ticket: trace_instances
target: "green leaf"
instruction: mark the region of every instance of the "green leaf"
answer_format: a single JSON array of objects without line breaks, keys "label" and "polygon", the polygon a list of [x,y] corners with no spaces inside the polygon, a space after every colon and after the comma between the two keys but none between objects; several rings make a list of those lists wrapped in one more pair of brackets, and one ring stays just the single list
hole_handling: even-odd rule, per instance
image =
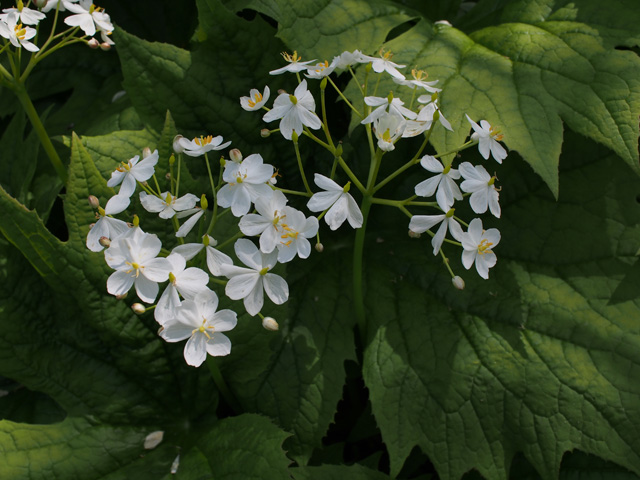
[{"label": "green leaf", "polygon": [[48,480],[53,479],[104,479],[131,478],[130,474],[137,470],[146,476],[136,478],[159,478],[161,474],[168,472],[171,461],[171,449],[160,446],[157,450],[150,452],[144,449],[144,439],[151,431],[147,429],[131,427],[102,425],[83,418],[68,418],[61,423],[53,425],[34,425],[20,424],[4,420],[0,422],[0,455],[3,459],[3,475],[7,478],[23,478]]},{"label": "green leaf", "polygon": [[355,480],[382,480],[391,478],[382,473],[356,464],[348,466],[344,465],[332,465],[310,466],[292,469],[291,472],[295,480],[340,480],[344,479]]},{"label": "green leaf", "polygon": [[306,261],[295,269],[289,267],[287,278],[291,291],[291,297],[286,305],[271,313],[280,324],[280,332],[267,332],[262,328],[258,319],[247,318],[241,319],[234,335],[230,335],[234,344],[233,354],[223,360],[223,372],[244,407],[276,419],[279,425],[295,434],[287,443],[289,454],[301,464],[306,464],[314,448],[319,446],[335,413],[345,379],[344,360],[354,359],[353,324],[347,285],[343,286],[344,278],[341,264],[335,264],[330,268],[319,268],[328,252]]},{"label": "green leaf", "polygon": [[[292,49],[299,51],[307,59],[315,58],[319,61],[330,60],[344,51],[360,50],[369,53],[383,43],[391,30],[401,24],[407,22],[413,18],[400,7],[381,1],[368,2],[357,0],[308,0],[291,2],[287,0],[274,0],[270,2],[255,3],[251,5],[265,13],[274,15],[277,11],[277,18],[279,24],[277,36]],[[263,8],[262,4],[270,4],[270,9]]]},{"label": "green leaf", "polygon": [[609,299],[633,262],[640,236],[640,211],[628,207],[637,194],[637,179],[612,154],[579,136],[566,134],[567,153],[563,158],[560,197],[557,203],[515,158],[501,170],[503,215],[499,222],[484,221],[486,229],[495,224],[503,236],[495,251],[499,258],[489,281],[481,281],[473,270],[465,274],[455,247],[445,248],[454,272],[464,276],[467,286],[463,292],[454,289],[440,261],[432,259],[428,240],[376,244],[369,254],[367,301],[370,333],[364,357],[364,378],[370,390],[373,410],[391,457],[391,474],[396,474],[414,446],[419,446],[430,458],[442,479],[456,479],[472,468],[488,479],[506,479],[513,454],[520,450],[544,479],[555,479],[564,453],[577,448],[640,473],[640,387],[635,379],[640,375],[640,304],[638,300],[609,304]]},{"label": "green leaf", "polygon": [[283,442],[290,435],[277,427],[266,418],[256,414],[244,414],[239,416],[225,419],[219,422],[190,449],[181,459],[176,479],[187,480],[204,478],[229,479],[240,478],[244,479],[289,478],[288,468],[289,462],[282,447]]}]

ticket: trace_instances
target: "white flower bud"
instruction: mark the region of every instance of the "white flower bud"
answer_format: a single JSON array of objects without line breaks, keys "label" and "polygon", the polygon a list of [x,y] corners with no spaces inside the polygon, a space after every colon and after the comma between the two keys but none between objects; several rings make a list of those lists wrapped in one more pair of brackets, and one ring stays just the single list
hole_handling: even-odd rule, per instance
[{"label": "white flower bud", "polygon": [[47,0],[34,0],[33,2],[36,7],[38,8],[42,8],[47,5]]},{"label": "white flower bud", "polygon": [[172,464],[170,468],[170,473],[172,474],[176,474],[178,470],[180,462],[180,455],[177,455]]},{"label": "white flower bud", "polygon": [[173,140],[173,149],[175,153],[182,153],[185,149],[180,145],[179,140],[180,140],[185,137],[181,135],[176,135]]},{"label": "white flower bud", "polygon": [[100,245],[106,248],[110,247],[111,243],[111,241],[108,237],[102,236],[101,238],[100,236],[99,243]]},{"label": "white flower bud", "polygon": [[465,288],[465,283],[463,279],[459,276],[456,276],[452,278],[452,282],[455,288],[462,290]]},{"label": "white flower bud", "polygon": [[100,44],[98,40],[94,38],[91,38],[87,43],[90,48],[95,49],[99,48],[100,46]]},{"label": "white flower bud", "polygon": [[121,295],[115,295],[116,299],[121,300],[125,299],[127,297],[128,293],[128,292]]},{"label": "white flower bud", "polygon": [[145,313],[146,309],[141,303],[135,303],[131,305],[131,307],[132,311],[138,315]]},{"label": "white flower bud", "polygon": [[315,249],[317,252],[322,253],[324,249],[324,247],[322,243],[319,242],[315,244]]},{"label": "white flower bud", "polygon": [[262,326],[267,330],[272,331],[276,331],[280,328],[277,322],[274,318],[270,317],[265,317],[262,321]]},{"label": "white flower bud", "polygon": [[145,438],[144,443],[144,448],[148,450],[154,449],[156,447],[162,442],[164,433],[163,431],[156,431],[151,433]]},{"label": "white flower bud", "polygon": [[108,51],[111,49],[111,45],[109,43],[105,42],[104,42],[99,45],[100,49],[104,51]]},{"label": "white flower bud", "polygon": [[145,147],[143,148],[142,157],[143,159],[151,155],[152,153],[151,149],[149,147]]},{"label": "white flower bud", "polygon": [[169,180],[171,179],[171,175],[170,172],[167,172],[165,176],[166,179]]},{"label": "white flower bud", "polygon": [[408,233],[409,237],[412,238],[420,238],[421,236],[421,234],[413,231],[411,230],[409,230]]},{"label": "white flower bud", "polygon": [[229,154],[232,161],[236,163],[241,163],[243,159],[243,156],[239,149],[235,148],[230,150]]},{"label": "white flower bud", "polygon": [[97,197],[93,195],[91,195],[88,197],[88,201],[89,203],[92,208],[97,209],[100,205],[99,201]]},{"label": "white flower bud", "polygon": [[269,137],[271,133],[269,129],[262,129],[260,132],[260,134],[262,138],[266,138]]}]

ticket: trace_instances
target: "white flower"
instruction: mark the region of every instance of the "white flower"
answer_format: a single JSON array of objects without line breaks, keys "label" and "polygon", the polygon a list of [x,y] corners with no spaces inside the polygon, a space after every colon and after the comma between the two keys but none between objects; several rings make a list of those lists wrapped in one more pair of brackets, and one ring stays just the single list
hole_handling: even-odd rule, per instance
[{"label": "white flower", "polygon": [[109,216],[120,213],[128,207],[129,203],[129,197],[121,197],[115,194],[108,202],[104,209],[99,208],[97,215],[99,218],[90,230],[87,236],[86,243],[87,248],[94,252],[102,251],[104,247],[99,242],[100,238],[105,237],[112,240],[125,233],[129,228],[127,223],[118,219]]},{"label": "white flower", "polygon": [[206,257],[207,265],[211,273],[215,276],[222,276],[221,265],[226,264],[233,264],[232,260],[229,256],[214,248],[217,244],[217,241],[212,237],[207,235],[204,243],[192,243],[180,245],[174,248],[171,252],[183,256],[187,261],[193,259],[204,247],[206,250]]},{"label": "white flower", "polygon": [[307,69],[306,77],[316,79],[320,79],[327,76],[331,74],[335,68],[335,64],[329,64],[326,60],[323,62],[321,62],[314,65],[309,65]]},{"label": "white flower", "polygon": [[37,25],[42,19],[47,18],[45,14],[35,10],[22,6],[23,7],[3,9],[4,14],[0,14],[0,20],[7,22],[8,17],[13,13],[16,14],[21,23],[27,25]]},{"label": "white flower", "polygon": [[451,209],[449,205],[438,201],[438,205],[444,213],[439,215],[416,215],[411,218],[409,228],[412,232],[418,233],[422,233],[430,229],[440,222],[440,226],[433,238],[432,237],[433,254],[437,255],[441,247],[448,229],[455,240],[461,241],[463,233],[462,229],[458,222],[453,217],[455,209]]},{"label": "white flower", "polygon": [[401,85],[417,88],[424,88],[427,92],[433,93],[441,91],[441,89],[435,88],[434,85],[438,83],[438,80],[428,82],[424,80],[428,77],[427,76],[426,72],[422,71],[423,70],[412,69],[412,73],[413,79],[400,79],[393,76],[393,81]]},{"label": "white flower", "polygon": [[348,191],[350,187],[350,181],[344,188],[340,186],[332,180],[320,174],[316,173],[314,177],[314,181],[316,185],[326,191],[315,193],[306,205],[312,212],[318,212],[330,209],[324,217],[331,230],[335,230],[340,227],[346,219],[353,228],[361,228],[363,221],[363,217],[358,205]]},{"label": "white flower", "polygon": [[499,194],[494,184],[496,177],[490,175],[482,165],[474,166],[468,162],[464,162],[459,166],[459,171],[465,179],[461,185],[463,191],[472,193],[470,199],[470,204],[475,213],[480,214],[486,212],[488,207],[494,216],[499,218],[501,214],[499,202]]},{"label": "white flower", "polygon": [[305,259],[310,255],[311,249],[310,243],[307,239],[316,235],[319,227],[318,221],[316,217],[305,217],[304,213],[291,207],[287,206],[283,210],[282,234],[277,245],[278,251],[278,262],[283,263],[291,261],[297,254],[300,258]]},{"label": "white flower", "polygon": [[488,159],[490,154],[500,164],[507,155],[507,153],[503,146],[498,143],[503,137],[500,132],[495,130],[486,120],[481,120],[480,125],[476,124],[467,114],[466,119],[470,122],[474,132],[471,136],[472,140],[478,140],[478,147],[480,152],[484,159]]},{"label": "white flower", "polygon": [[186,268],[186,261],[184,257],[178,253],[173,253],[166,258],[171,263],[171,270],[169,274],[169,283],[162,294],[154,311],[154,317],[158,323],[162,325],[172,318],[174,311],[181,303],[179,295],[186,299],[192,299],[199,293],[208,290],[209,275],[204,271],[195,267]]},{"label": "white flower", "polygon": [[358,49],[353,52],[345,51],[338,56],[334,57],[331,64],[334,68],[341,69],[345,69],[349,67],[358,63],[367,63],[370,61],[363,58],[363,54]]},{"label": "white flower", "polygon": [[488,279],[489,274],[488,270],[496,264],[497,258],[495,254],[492,250],[499,242],[501,238],[498,230],[494,228],[484,231],[482,225],[481,219],[476,218],[471,221],[467,232],[463,233],[461,241],[464,249],[462,256],[462,263],[466,269],[470,269],[474,262],[478,273],[483,279]]},{"label": "white flower", "polygon": [[242,217],[238,225],[239,228],[244,235],[251,236],[260,235],[260,250],[264,253],[271,253],[276,247],[282,234],[282,225],[284,214],[283,209],[286,205],[287,199],[281,191],[271,191],[268,195],[261,196],[255,200],[255,208],[258,214],[248,214]]},{"label": "white flower", "polygon": [[274,167],[268,164],[263,164],[263,158],[258,154],[252,154],[247,157],[240,163],[230,162],[226,162],[223,174],[223,180],[228,183],[222,187],[218,193],[217,198],[218,205],[224,208],[230,207],[234,216],[239,217],[245,215],[249,211],[252,202],[261,196],[269,195],[271,190],[267,183],[274,173]]},{"label": "white flower", "polygon": [[240,97],[240,103],[242,108],[247,111],[254,111],[259,109],[263,107],[268,100],[270,96],[270,90],[268,86],[266,86],[262,95],[257,89],[250,89],[250,97]]},{"label": "white flower", "polygon": [[27,51],[35,52],[39,50],[39,48],[31,42],[28,41],[35,36],[37,32],[36,30],[30,27],[24,27],[20,24],[17,24],[18,17],[16,13],[12,12],[7,15],[4,21],[0,21],[0,35],[10,41],[12,45],[18,48],[24,47]]},{"label": "white flower", "polygon": [[403,74],[396,69],[406,67],[390,61],[393,55],[390,51],[385,52],[384,49],[380,49],[379,53],[380,57],[374,57],[363,55],[362,54],[361,61],[370,61],[372,65],[372,69],[377,73],[385,71],[395,78],[399,79],[403,79],[405,78]]},{"label": "white flower", "polygon": [[159,213],[159,217],[165,219],[172,218],[176,213],[176,212],[194,208],[198,200],[198,197],[189,193],[179,198],[173,196],[168,192],[163,192],[160,198],[153,195],[149,195],[145,192],[140,192],[140,201],[145,210],[152,213]]},{"label": "white flower", "polygon": [[400,138],[401,138],[406,125],[406,120],[401,116],[395,114],[384,112],[383,115],[375,119],[373,123],[374,132],[378,140],[377,144],[380,149],[387,152],[395,149],[395,142]]},{"label": "white flower", "polygon": [[244,305],[247,312],[252,316],[257,314],[262,308],[264,300],[263,291],[276,304],[282,304],[288,299],[289,293],[288,285],[282,277],[268,272],[277,264],[277,252],[266,254],[260,252],[256,246],[248,239],[238,239],[234,247],[237,256],[248,268],[226,265],[221,266],[223,274],[229,278],[225,291],[226,295],[233,300],[244,299]]},{"label": "white flower", "polygon": [[194,157],[200,156],[212,150],[220,150],[227,147],[231,144],[231,140],[222,144],[223,136],[218,136],[214,137],[210,135],[205,137],[196,137],[192,141],[182,137],[178,141],[179,146],[184,153],[189,156]]},{"label": "white flower", "polygon": [[321,128],[322,124],[315,112],[315,102],[311,93],[307,89],[307,85],[306,80],[302,80],[295,90],[293,96],[286,93],[280,94],[274,102],[273,109],[266,113],[263,117],[264,122],[270,122],[281,118],[279,126],[281,132],[284,138],[291,140],[293,130],[298,135],[303,134],[303,125],[313,129],[317,129]]},{"label": "white flower", "polygon": [[78,4],[65,0],[63,2],[66,9],[75,14],[65,18],[65,23],[70,26],[77,26],[81,28],[87,36],[92,36],[96,33],[96,29],[107,32],[111,32],[114,28],[111,22],[109,15],[105,13],[103,9],[93,4],[91,0],[79,0]]},{"label": "white flower", "polygon": [[422,95],[418,98],[418,102],[427,104],[419,111],[416,120],[420,122],[426,122],[430,125],[437,111],[438,119],[443,127],[450,131],[453,131],[450,123],[444,116],[438,105],[438,100],[434,94],[434,96],[426,95]]},{"label": "white flower", "polygon": [[416,113],[403,106],[405,104],[401,99],[393,97],[379,97],[369,96],[364,99],[366,104],[373,107],[377,107],[364,119],[360,122],[363,124],[372,123],[378,118],[382,117],[388,110],[388,113],[403,117],[410,119],[415,119],[417,115]]},{"label": "white flower", "polygon": [[158,282],[163,282],[167,280],[171,269],[171,263],[165,258],[156,258],[162,247],[161,242],[156,235],[144,233],[139,227],[130,229],[111,242],[111,246],[105,250],[105,260],[110,267],[116,270],[107,280],[107,291],[113,295],[125,295],[134,284],[139,298],[146,303],[153,303],[159,290]]},{"label": "white flower", "polygon": [[106,183],[110,187],[114,187],[122,183],[118,195],[129,197],[134,193],[136,186],[136,182],[143,182],[148,180],[154,173],[154,167],[158,161],[158,152],[156,149],[152,154],[146,157],[141,162],[138,154],[126,162],[121,163],[112,174],[110,180]]},{"label": "white flower", "polygon": [[458,170],[454,169],[449,166],[445,168],[439,160],[432,156],[426,155],[420,161],[421,166],[428,171],[438,174],[430,178],[419,183],[415,188],[415,194],[424,197],[430,197],[436,193],[436,200],[440,203],[450,206],[454,205],[454,200],[463,200],[462,192],[455,181],[460,178],[460,174]]},{"label": "white flower", "polygon": [[[52,10],[58,9],[58,11],[65,11],[64,2],[63,0],[47,0],[46,5],[40,10],[44,13],[46,13]],[[71,0],[75,3],[77,3],[77,0]]]},{"label": "white flower", "polygon": [[227,336],[222,333],[233,329],[237,324],[237,313],[227,309],[216,312],[218,305],[218,298],[215,292],[209,290],[198,294],[193,300],[185,300],[180,307],[176,309],[175,318],[168,321],[159,333],[162,338],[168,342],[178,342],[189,338],[184,349],[184,357],[187,364],[198,367],[205,361],[207,354],[214,356],[220,356],[229,355],[231,348],[231,343]]},{"label": "white flower", "polygon": [[294,51],[293,55],[283,52],[281,54],[283,57],[289,64],[284,67],[268,72],[272,75],[276,75],[287,72],[295,73],[308,69],[307,65],[315,61],[315,59],[309,61],[301,62],[301,57],[297,56],[297,51]]}]

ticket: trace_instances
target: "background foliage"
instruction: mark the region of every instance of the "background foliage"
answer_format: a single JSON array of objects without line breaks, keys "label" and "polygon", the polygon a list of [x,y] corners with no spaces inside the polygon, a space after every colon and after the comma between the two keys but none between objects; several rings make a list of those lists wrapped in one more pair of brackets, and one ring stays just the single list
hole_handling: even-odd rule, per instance
[{"label": "background foliage", "polygon": [[[443,478],[536,478],[633,479],[640,473],[640,299],[638,293],[640,232],[638,122],[640,107],[639,12],[633,1],[612,0],[604,12],[596,0],[482,0],[474,4],[457,1],[273,0],[198,2],[143,2],[136,9],[119,2],[102,3],[117,25],[115,50],[104,54],[73,47],[49,58],[32,77],[29,89],[63,158],[69,158],[69,182],[64,190],[41,153],[23,115],[7,90],[0,100],[3,134],[0,140],[0,370],[0,453],[10,478],[76,479],[169,478],[171,465],[180,453],[177,478]],[[406,237],[406,221],[379,209],[369,223],[365,264],[367,332],[354,331],[350,277],[351,233],[323,234],[325,253],[287,267],[292,300],[268,312],[282,325],[278,333],[265,332],[257,319],[244,315],[232,333],[233,354],[220,360],[221,370],[237,399],[232,405],[220,400],[206,370],[186,367],[180,348],[160,341],[153,317],[136,317],[128,307],[133,300],[118,301],[105,293],[106,264],[83,246],[94,213],[85,200],[90,193],[105,198],[113,193],[105,184],[114,167],[146,146],[157,148],[166,163],[174,135],[221,134],[246,154],[259,152],[294,185],[292,149],[282,138],[260,139],[260,119],[239,109],[238,98],[253,88],[285,81],[267,74],[281,65],[280,50],[297,50],[304,58],[321,60],[356,47],[371,55],[384,45],[399,63],[425,68],[442,89],[441,105],[455,132],[434,131],[434,147],[441,152],[459,144],[469,132],[464,113],[501,126],[511,155],[495,170],[502,183],[499,261],[486,282],[465,274],[467,289],[457,292],[427,243]],[[350,138],[346,121],[336,126],[353,146],[346,152],[355,169],[363,162],[357,130]],[[409,191],[422,178],[418,172],[385,187],[390,197]],[[144,438],[156,429],[166,432],[161,445],[145,451]],[[201,183],[200,167],[193,162],[187,179],[196,191]],[[306,161],[328,171],[321,155],[309,146]],[[464,272],[457,256],[450,258],[453,270]],[[126,96],[110,101],[123,88]]]}]

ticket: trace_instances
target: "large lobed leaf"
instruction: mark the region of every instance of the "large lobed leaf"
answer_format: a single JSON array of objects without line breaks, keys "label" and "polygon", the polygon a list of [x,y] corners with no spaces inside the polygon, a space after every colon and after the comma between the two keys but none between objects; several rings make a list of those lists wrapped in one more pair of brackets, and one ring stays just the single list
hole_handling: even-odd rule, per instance
[{"label": "large lobed leaf", "polygon": [[478,280],[475,272],[464,273],[456,248],[449,248],[452,268],[468,282],[464,292],[453,289],[439,262],[430,259],[430,242],[404,241],[372,249],[373,258],[389,258],[387,270],[369,266],[367,298],[370,322],[369,343],[365,350],[364,376],[371,393],[372,408],[390,453],[392,473],[398,472],[415,444],[427,454],[443,479],[456,479],[473,468],[489,479],[507,479],[513,454],[520,450],[545,479],[555,479],[564,453],[578,448],[640,473],[640,387],[635,380],[640,374],[640,302],[637,298],[610,305],[609,299],[636,260],[634,255],[640,240],[640,211],[628,208],[638,193],[638,179],[611,154],[575,135],[570,135],[560,177],[561,188],[558,202],[552,199],[541,182],[531,182],[530,171],[513,157],[501,172],[503,216],[497,223],[503,238],[495,250],[499,260],[488,282]]}]

